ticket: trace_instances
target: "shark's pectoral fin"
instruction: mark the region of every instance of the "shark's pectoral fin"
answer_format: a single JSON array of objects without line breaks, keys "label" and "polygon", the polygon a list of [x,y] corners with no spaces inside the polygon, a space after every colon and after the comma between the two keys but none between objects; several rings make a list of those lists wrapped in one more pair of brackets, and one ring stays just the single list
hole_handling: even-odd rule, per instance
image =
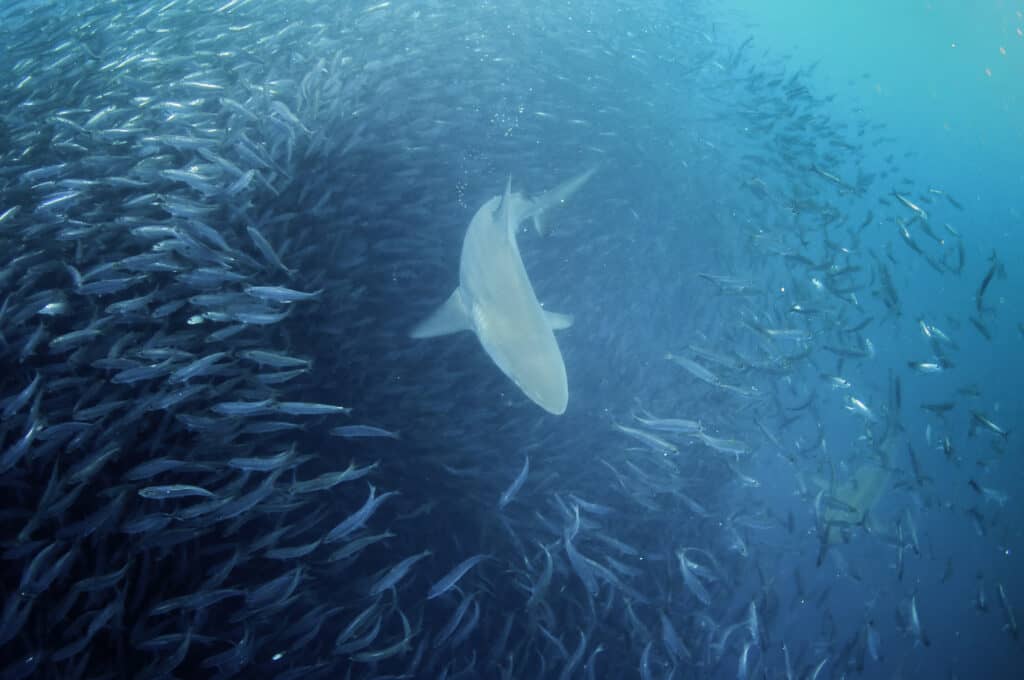
[{"label": "shark's pectoral fin", "polygon": [[541,236],[546,236],[546,230],[544,225],[541,219],[541,215],[539,213],[532,216],[532,221],[536,232]]},{"label": "shark's pectoral fin", "polygon": [[544,315],[550,328],[554,331],[564,330],[572,326],[575,318],[571,315],[558,313],[544,310]]},{"label": "shark's pectoral fin", "polygon": [[413,338],[430,338],[466,330],[473,330],[472,322],[463,300],[460,288],[456,288],[449,298],[430,316],[415,327],[409,335]]}]

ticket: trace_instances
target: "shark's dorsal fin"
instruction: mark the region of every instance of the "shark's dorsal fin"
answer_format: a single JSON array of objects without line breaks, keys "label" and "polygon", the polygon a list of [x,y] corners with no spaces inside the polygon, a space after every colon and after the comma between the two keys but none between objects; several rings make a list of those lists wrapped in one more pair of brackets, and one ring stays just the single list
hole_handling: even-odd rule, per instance
[{"label": "shark's dorsal fin", "polygon": [[429,317],[415,327],[410,334],[412,338],[427,338],[440,336],[473,329],[472,321],[464,304],[460,288],[456,288],[449,298]]},{"label": "shark's dorsal fin", "polygon": [[514,214],[514,196],[511,189],[511,174],[507,179],[506,189],[498,208],[498,213],[497,220],[498,224],[503,226],[510,241],[515,241],[515,235],[519,221]]}]

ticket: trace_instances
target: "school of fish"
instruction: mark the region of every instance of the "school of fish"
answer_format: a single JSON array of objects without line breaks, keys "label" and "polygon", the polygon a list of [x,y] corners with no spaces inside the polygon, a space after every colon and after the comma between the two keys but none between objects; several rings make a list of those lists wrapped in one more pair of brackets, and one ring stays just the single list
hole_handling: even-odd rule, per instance
[{"label": "school of fish", "polygon": [[[979,547],[1009,551],[1015,539],[1002,512],[1017,501],[1003,470],[1020,437],[993,397],[961,367],[994,339],[1024,331],[1000,302],[1013,272],[993,245],[970,241],[971,206],[944,189],[902,176],[899,142],[859,112],[837,119],[831,94],[812,87],[814,69],[727,37],[706,3],[507,3],[134,0],[70,3],[12,2],[0,9],[0,532],[0,678],[757,678],[896,677],[929,665],[972,678],[971,665],[941,656],[956,643],[936,630],[939,617],[977,618],[1009,658],[1019,647],[1014,583],[961,565],[966,556],[943,548],[943,527],[961,527]],[[943,318],[916,306],[911,274],[953,292]],[[892,352],[895,336],[917,350]],[[971,598],[937,596],[958,586]]]}]

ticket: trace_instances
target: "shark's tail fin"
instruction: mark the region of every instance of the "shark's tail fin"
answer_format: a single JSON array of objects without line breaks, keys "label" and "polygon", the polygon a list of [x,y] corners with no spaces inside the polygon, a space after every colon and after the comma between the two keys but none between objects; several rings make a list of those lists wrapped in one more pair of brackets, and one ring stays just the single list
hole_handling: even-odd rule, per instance
[{"label": "shark's tail fin", "polygon": [[550,209],[561,205],[573,194],[586,183],[599,168],[599,166],[595,166],[548,191],[530,200],[529,205],[522,217],[523,219],[531,218],[538,234],[544,235],[546,231],[541,219],[544,213]]}]

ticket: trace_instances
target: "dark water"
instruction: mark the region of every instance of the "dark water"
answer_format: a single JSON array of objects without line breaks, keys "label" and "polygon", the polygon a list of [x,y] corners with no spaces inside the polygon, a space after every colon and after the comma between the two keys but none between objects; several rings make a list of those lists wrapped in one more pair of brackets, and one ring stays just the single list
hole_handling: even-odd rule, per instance
[{"label": "dark water", "polygon": [[[1017,677],[1019,578],[1019,299],[1021,14],[1014,6],[833,9],[795,2],[768,11],[719,3],[358,3],[170,2],[12,4],[3,10],[0,98],[0,568],[2,677],[810,678],[814,677]],[[458,285],[462,239],[481,205],[510,188],[528,201],[594,167],[593,178],[545,215],[543,237],[524,219],[514,236],[539,303],[575,321],[557,337],[569,382],[565,415],[547,414],[505,376],[472,333],[414,340],[409,335]],[[393,436],[349,438],[331,429],[371,425]],[[651,418],[699,421],[700,433],[684,434]]]}]

